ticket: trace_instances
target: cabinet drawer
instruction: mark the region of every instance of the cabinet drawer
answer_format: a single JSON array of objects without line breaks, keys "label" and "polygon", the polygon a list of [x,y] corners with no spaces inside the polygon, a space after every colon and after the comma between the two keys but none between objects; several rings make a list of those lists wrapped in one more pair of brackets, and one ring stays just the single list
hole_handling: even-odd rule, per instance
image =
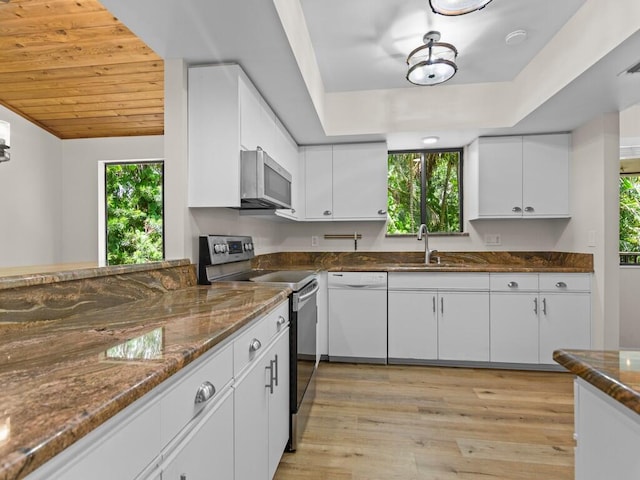
[{"label": "cabinet drawer", "polygon": [[[234,352],[234,375],[237,377],[240,372],[256,357],[267,348],[270,341],[277,333],[286,327],[288,319],[288,301],[285,301],[273,310],[260,319],[259,319],[235,340],[233,344]],[[281,317],[285,319],[284,324],[280,319]],[[278,325],[279,320],[282,324]]]},{"label": "cabinet drawer", "polygon": [[591,274],[540,274],[539,279],[539,287],[540,291],[567,292],[586,291],[590,291],[591,287]]},{"label": "cabinet drawer", "polygon": [[[197,365],[191,369],[181,378],[168,390],[161,400],[162,419],[161,424],[162,445],[165,445],[179,433],[182,429],[194,416],[198,414],[207,403],[214,402],[233,378],[233,347],[229,345],[221,350],[198,360]],[[216,390],[214,396],[207,402],[196,404],[195,401],[198,390],[204,382],[210,382]]]},{"label": "cabinet drawer", "polygon": [[516,274],[506,273],[504,274],[490,274],[490,287],[491,291],[538,291],[538,274]]},{"label": "cabinet drawer", "polygon": [[388,278],[388,288],[400,290],[435,289],[440,290],[489,290],[489,274],[485,273],[459,273],[437,272],[432,273],[412,272],[403,272],[401,273],[389,273]]}]

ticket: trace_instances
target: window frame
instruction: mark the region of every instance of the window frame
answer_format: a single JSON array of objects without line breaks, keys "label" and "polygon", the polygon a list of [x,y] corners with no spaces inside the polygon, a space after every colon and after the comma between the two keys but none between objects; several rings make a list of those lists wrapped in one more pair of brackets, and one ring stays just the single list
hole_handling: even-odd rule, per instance
[{"label": "window frame", "polygon": [[108,249],[107,245],[108,235],[108,221],[107,214],[108,210],[107,191],[107,166],[114,165],[123,165],[134,164],[138,165],[151,164],[162,164],[162,181],[161,183],[162,195],[162,257],[166,260],[166,198],[165,181],[166,167],[164,158],[156,158],[154,159],[107,160],[100,161],[98,164],[98,200],[99,210],[98,233],[98,267],[109,266],[108,259]]},{"label": "window frame", "polygon": [[[420,154],[420,164],[421,171],[420,186],[421,190],[420,201],[420,222],[427,224],[427,209],[425,192],[427,188],[426,177],[426,158],[427,154],[434,153],[436,154],[443,153],[455,152],[459,154],[458,169],[458,190],[459,212],[459,227],[458,231],[448,232],[430,232],[430,234],[446,236],[446,235],[455,236],[464,234],[464,183],[463,179],[464,151],[464,147],[456,147],[452,148],[414,149],[392,150],[387,151],[387,156],[395,154]],[[385,235],[391,237],[396,237],[410,235],[414,235],[418,232],[411,233],[392,233],[386,232]],[[387,176],[388,174],[388,166],[387,168]]]}]

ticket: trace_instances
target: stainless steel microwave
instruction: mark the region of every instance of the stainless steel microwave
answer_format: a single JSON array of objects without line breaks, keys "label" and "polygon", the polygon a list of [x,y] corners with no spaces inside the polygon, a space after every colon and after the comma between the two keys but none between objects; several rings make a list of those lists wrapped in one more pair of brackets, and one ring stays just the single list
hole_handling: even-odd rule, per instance
[{"label": "stainless steel microwave", "polygon": [[292,178],[291,174],[268,155],[265,151],[259,147],[255,150],[241,152],[241,209],[291,209],[291,186]]}]

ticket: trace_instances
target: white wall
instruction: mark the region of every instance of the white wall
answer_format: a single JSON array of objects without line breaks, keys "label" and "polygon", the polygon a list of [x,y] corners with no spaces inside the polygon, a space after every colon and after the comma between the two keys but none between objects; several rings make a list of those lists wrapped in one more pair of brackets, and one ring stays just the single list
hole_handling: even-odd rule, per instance
[{"label": "white wall", "polygon": [[620,348],[640,349],[640,299],[638,294],[640,283],[640,267],[630,266],[620,267]]},{"label": "white wall", "polygon": [[[144,136],[142,137],[122,137],[91,139],[67,140],[59,141],[62,145],[61,179],[62,191],[62,245],[60,251],[60,262],[98,262],[98,161],[118,160],[122,161],[133,160],[164,159],[164,147],[163,136]],[[166,183],[171,179],[165,178]]]},{"label": "white wall", "polygon": [[0,119],[10,122],[10,147],[11,161],[0,164],[0,267],[6,267],[58,263],[60,259],[61,241],[61,169],[62,149],[59,139],[3,107],[0,106]]},{"label": "white wall", "polygon": [[[614,113],[600,116],[575,130],[572,136],[572,161],[570,173],[573,187],[570,198],[572,217],[570,225],[566,230],[556,248],[563,251],[591,252],[594,256],[594,273],[592,287],[592,318],[594,347],[601,348],[617,349],[619,344],[619,305],[618,224],[619,210],[618,189],[619,167],[619,115]],[[596,243],[592,246],[588,245],[589,232],[594,232]]]}]

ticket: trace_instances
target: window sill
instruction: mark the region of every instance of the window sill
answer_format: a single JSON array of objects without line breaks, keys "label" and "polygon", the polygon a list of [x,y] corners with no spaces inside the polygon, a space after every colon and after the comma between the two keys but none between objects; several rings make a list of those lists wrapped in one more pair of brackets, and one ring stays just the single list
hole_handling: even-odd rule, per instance
[{"label": "window sill", "polygon": [[[466,232],[430,232],[428,237],[468,237],[470,233]],[[417,234],[413,233],[414,234],[385,234],[385,238],[416,238]]]}]

